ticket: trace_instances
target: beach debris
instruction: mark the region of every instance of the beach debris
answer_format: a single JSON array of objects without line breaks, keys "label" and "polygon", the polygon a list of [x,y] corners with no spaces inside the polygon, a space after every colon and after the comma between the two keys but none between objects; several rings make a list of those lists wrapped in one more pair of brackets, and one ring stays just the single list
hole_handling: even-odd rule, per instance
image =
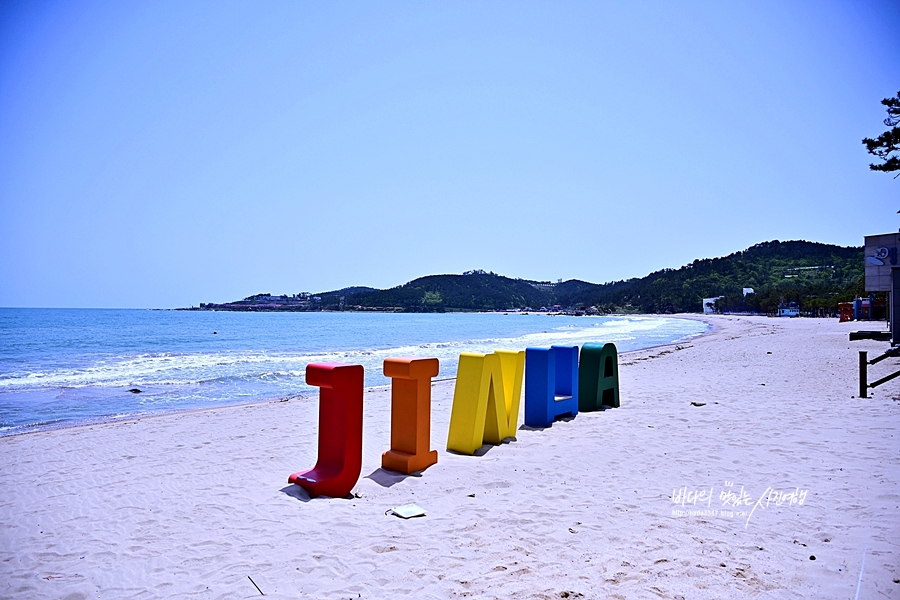
[{"label": "beach debris", "polygon": [[472,494],[468,494],[467,497],[474,498],[476,496],[475,493],[470,493]]},{"label": "beach debris", "polygon": [[252,579],[248,574],[248,578],[254,586],[259,592],[260,594],[264,596],[265,595],[259,587]]},{"label": "beach debris", "polygon": [[817,560],[816,559],[815,555],[810,555],[809,560],[813,561]]},{"label": "beach debris", "polygon": [[132,388],[128,390],[131,393],[135,394],[142,393],[142,390],[141,390],[137,388]]},{"label": "beach debris", "polygon": [[707,403],[695,402],[697,401],[692,401],[691,404],[693,406],[699,407],[707,405],[705,404]]},{"label": "beach debris", "polygon": [[386,514],[392,514],[402,518],[407,519],[427,515],[424,509],[414,504],[409,504],[389,509]]}]

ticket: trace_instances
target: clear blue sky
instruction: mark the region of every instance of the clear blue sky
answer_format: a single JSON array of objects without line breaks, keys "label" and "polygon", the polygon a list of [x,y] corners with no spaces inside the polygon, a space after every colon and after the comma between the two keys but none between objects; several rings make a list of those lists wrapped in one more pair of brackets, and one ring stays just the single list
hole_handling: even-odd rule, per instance
[{"label": "clear blue sky", "polygon": [[232,300],[254,293],[316,292],[353,285],[392,287],[422,275],[480,269],[531,279],[618,280],[733,252],[765,240],[802,239],[861,246],[864,236],[900,228],[900,179],[870,171],[861,138],[884,132],[882,99],[900,91],[900,4],[894,0],[826,2],[121,2],[0,2],[0,306],[93,307],[171,307]]}]

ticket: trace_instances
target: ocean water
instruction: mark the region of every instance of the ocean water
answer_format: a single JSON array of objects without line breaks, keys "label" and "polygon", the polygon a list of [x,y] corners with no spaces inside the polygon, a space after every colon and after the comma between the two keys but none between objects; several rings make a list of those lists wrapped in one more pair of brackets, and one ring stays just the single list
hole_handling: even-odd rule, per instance
[{"label": "ocean water", "polygon": [[441,378],[455,377],[459,353],[614,341],[620,352],[650,347],[694,337],[706,331],[706,325],[695,320],[649,317],[577,317],[507,313],[397,314],[365,313],[254,313],[79,309],[0,309],[0,435],[111,420],[148,414],[303,395],[314,397],[317,390],[305,384],[305,365],[315,362],[346,362],[364,365],[367,386],[388,385],[381,371],[384,358],[395,356],[439,357]]}]

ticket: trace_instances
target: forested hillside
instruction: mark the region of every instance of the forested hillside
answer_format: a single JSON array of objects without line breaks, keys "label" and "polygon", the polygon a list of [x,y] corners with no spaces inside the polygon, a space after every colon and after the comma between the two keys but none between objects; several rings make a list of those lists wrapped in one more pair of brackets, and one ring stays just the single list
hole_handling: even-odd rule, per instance
[{"label": "forested hillside", "polygon": [[[597,307],[603,312],[633,312],[650,313],[701,312],[703,298],[726,296],[718,303],[723,310],[768,312],[775,310],[780,301],[799,303],[805,311],[817,308],[835,309],[839,301],[849,300],[862,293],[863,255],[861,247],[846,247],[802,241],[764,242],[725,257],[697,260],[678,269],[664,269],[640,278],[598,285],[578,280],[569,280],[552,287],[539,289],[529,281],[513,279],[490,273],[477,272],[461,275],[436,275],[419,278],[397,288],[346,295],[344,304],[365,307],[394,307],[406,310],[487,310],[560,305],[565,308]],[[744,297],[742,288],[753,288],[755,293]]]},{"label": "forested hillside", "polygon": [[[482,271],[422,277],[391,289],[382,290],[366,287],[350,287],[328,292],[279,296],[260,294],[225,304],[201,304],[199,310],[278,311],[341,310],[387,310],[413,312],[478,311],[551,308],[608,313],[658,313],[701,312],[704,298],[724,296],[716,305],[723,311],[774,312],[781,301],[798,303],[804,311],[835,312],[838,303],[863,294],[863,249],[802,241],[771,241],[719,258],[697,260],[678,269],[664,269],[640,278],[601,284],[570,280],[555,284],[511,278]],[[753,288],[755,293],[744,296],[743,288]]]},{"label": "forested hillside", "polygon": [[[720,258],[697,260],[678,269],[663,269],[642,278],[610,283],[574,295],[567,301],[574,304],[597,305],[606,310],[625,308],[645,313],[698,312],[702,310],[702,299],[725,295],[719,305],[723,310],[769,312],[775,310],[781,300],[797,302],[805,311],[817,308],[835,309],[838,302],[850,299],[863,292],[863,251],[861,247],[846,247],[802,241],[772,241],[758,244],[746,250]],[[742,288],[753,288],[755,293],[744,297]]]},{"label": "forested hillside", "polygon": [[531,307],[536,309],[550,302],[551,296],[527,282],[490,273],[473,272],[462,275],[433,275],[419,278],[396,288],[357,294],[345,299],[345,303],[369,307],[399,307],[405,310],[432,311],[454,309],[475,311]]}]

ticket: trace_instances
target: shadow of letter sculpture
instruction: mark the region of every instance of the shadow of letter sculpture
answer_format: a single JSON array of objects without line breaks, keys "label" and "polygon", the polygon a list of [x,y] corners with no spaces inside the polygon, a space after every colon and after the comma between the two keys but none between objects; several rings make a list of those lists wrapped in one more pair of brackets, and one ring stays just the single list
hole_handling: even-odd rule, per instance
[{"label": "shadow of letter sculpture", "polygon": [[306,371],[306,384],[320,388],[318,447],[318,459],[313,469],[292,474],[288,479],[289,483],[300,485],[313,497],[322,496],[343,497],[348,495],[357,481],[361,472],[362,449],[363,393],[363,369],[361,365],[338,363],[308,364]]}]

